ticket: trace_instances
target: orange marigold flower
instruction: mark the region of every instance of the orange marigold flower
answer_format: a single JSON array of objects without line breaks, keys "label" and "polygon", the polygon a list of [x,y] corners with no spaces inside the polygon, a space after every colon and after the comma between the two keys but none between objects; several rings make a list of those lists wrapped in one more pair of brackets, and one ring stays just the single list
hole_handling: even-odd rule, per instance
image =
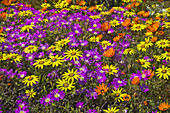
[{"label": "orange marigold flower", "polygon": [[113,41],[118,42],[119,41],[121,37],[119,36],[117,36],[113,38]]},{"label": "orange marigold flower", "polygon": [[131,98],[131,96],[129,95],[124,95],[123,98],[124,101],[129,101]]},{"label": "orange marigold flower", "polygon": [[3,31],[3,27],[0,28],[0,33],[4,32]]},{"label": "orange marigold flower", "polygon": [[140,81],[139,77],[134,77],[131,82],[132,84],[137,85],[138,85]]},{"label": "orange marigold flower", "polygon": [[17,0],[2,0],[1,3],[7,6],[11,5],[11,1],[12,2]]},{"label": "orange marigold flower", "polygon": [[1,18],[5,19],[6,17],[6,13],[4,12],[0,14],[0,18]]},{"label": "orange marigold flower", "polygon": [[86,2],[83,0],[77,3],[79,4],[77,5],[84,6]]},{"label": "orange marigold flower", "polygon": [[94,90],[98,93],[99,96],[100,94],[104,95],[105,91],[106,93],[108,89],[106,84],[105,86],[103,82],[102,85],[98,84],[100,85],[95,87],[98,88]]},{"label": "orange marigold flower", "polygon": [[164,0],[157,0],[158,2],[162,2]]},{"label": "orange marigold flower", "polygon": [[157,41],[157,37],[152,37],[151,42],[156,42]]},{"label": "orange marigold flower", "polygon": [[132,7],[132,5],[128,5],[124,8],[127,8],[129,11]]},{"label": "orange marigold flower", "polygon": [[148,105],[148,102],[146,101],[143,102],[145,103],[143,104]]},{"label": "orange marigold flower", "polygon": [[158,22],[156,22],[146,28],[148,31],[152,32],[156,32],[158,28],[160,23]]},{"label": "orange marigold flower", "polygon": [[114,8],[112,8],[108,11],[111,13],[115,12],[114,11]]},{"label": "orange marigold flower", "polygon": [[164,33],[164,31],[158,31],[159,35],[163,35]]},{"label": "orange marigold flower", "polygon": [[150,11],[146,12],[143,14],[143,17],[148,17],[149,16],[149,12]]},{"label": "orange marigold flower", "polygon": [[154,75],[154,71],[147,69],[150,71],[150,75],[148,79],[150,80]]},{"label": "orange marigold flower", "polygon": [[66,2],[70,4],[72,0],[66,0]]},{"label": "orange marigold flower", "polygon": [[122,38],[123,38],[124,35],[125,37],[125,33],[118,33],[119,37]]},{"label": "orange marigold flower", "polygon": [[109,22],[105,22],[101,24],[101,28],[99,28],[103,31],[108,31],[109,30],[111,26]]},{"label": "orange marigold flower", "polygon": [[115,53],[115,49],[111,48],[109,48],[109,50],[104,51],[104,52],[103,56],[108,57],[113,57]]},{"label": "orange marigold flower", "polygon": [[96,36],[99,37],[100,41],[102,38],[102,34],[100,34]]},{"label": "orange marigold flower", "polygon": [[144,14],[145,12],[146,11],[141,11],[137,13],[137,15],[141,15],[140,16]]},{"label": "orange marigold flower", "polygon": [[131,21],[129,18],[125,20],[124,21],[122,24],[122,26],[124,26],[128,27],[130,25],[130,21]]},{"label": "orange marigold flower", "polygon": [[87,6],[81,8],[82,10],[86,10],[87,8]]},{"label": "orange marigold flower", "polygon": [[166,102],[162,103],[161,103],[159,107],[158,105],[159,110],[164,111],[168,110],[170,106],[170,105],[167,104],[169,103],[164,103]]}]

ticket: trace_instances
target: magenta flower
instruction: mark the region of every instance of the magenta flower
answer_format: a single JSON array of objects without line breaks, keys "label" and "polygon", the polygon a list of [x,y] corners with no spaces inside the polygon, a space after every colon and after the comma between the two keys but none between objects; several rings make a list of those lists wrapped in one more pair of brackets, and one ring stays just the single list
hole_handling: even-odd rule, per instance
[{"label": "magenta flower", "polygon": [[78,103],[77,101],[76,107],[80,109],[83,107],[84,102],[79,101]]}]

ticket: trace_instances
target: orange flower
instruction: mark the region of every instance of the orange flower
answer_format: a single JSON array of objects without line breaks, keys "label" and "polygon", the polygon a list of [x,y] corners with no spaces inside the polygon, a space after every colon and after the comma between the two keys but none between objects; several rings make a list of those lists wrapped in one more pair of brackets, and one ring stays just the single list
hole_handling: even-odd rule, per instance
[{"label": "orange flower", "polygon": [[157,17],[154,19],[161,20],[161,18],[159,17]]},{"label": "orange flower", "polygon": [[66,2],[70,4],[72,0],[66,0]]},{"label": "orange flower", "polygon": [[113,41],[118,42],[119,41],[121,37],[119,36],[117,36],[113,38]]},{"label": "orange flower", "polygon": [[86,2],[83,0],[77,3],[79,4],[77,5],[84,6]]},{"label": "orange flower", "polygon": [[47,7],[45,7],[40,10],[44,11],[47,10]]},{"label": "orange flower", "polygon": [[137,13],[137,15],[141,15],[140,16],[144,14],[145,12],[146,11],[141,11]]},{"label": "orange flower", "polygon": [[102,34],[96,36],[99,37],[100,41],[102,38]]},{"label": "orange flower", "polygon": [[132,5],[128,5],[124,8],[127,8],[129,11],[132,7]]},{"label": "orange flower", "polygon": [[148,31],[153,32],[157,31],[158,28],[160,23],[158,22],[156,22],[146,28]]},{"label": "orange flower", "polygon": [[170,52],[170,49],[168,49],[164,48],[164,51]]},{"label": "orange flower", "polygon": [[146,101],[143,102],[145,103],[143,104],[148,105],[148,102]]},{"label": "orange flower", "polygon": [[11,3],[12,1],[16,1],[17,0],[2,0],[1,3],[7,6],[11,5]]},{"label": "orange flower", "polygon": [[5,19],[6,17],[6,13],[4,12],[0,14],[0,18],[1,18]]},{"label": "orange flower", "polygon": [[104,52],[103,56],[108,57],[113,57],[115,53],[115,49],[111,48],[109,48],[109,50],[104,51]]},{"label": "orange flower", "polygon": [[129,101],[131,98],[131,96],[129,95],[124,95],[123,98],[124,101]]},{"label": "orange flower", "polygon": [[94,90],[98,93],[99,96],[100,94],[104,95],[105,91],[106,93],[108,89],[106,84],[106,87],[103,82],[102,85],[98,84],[100,85],[95,87],[98,88]]},{"label": "orange flower", "polygon": [[0,33],[4,32],[3,31],[3,27],[0,28]]},{"label": "orange flower", "polygon": [[99,28],[103,31],[108,31],[109,30],[111,26],[109,22],[105,22],[101,24],[101,28]]},{"label": "orange flower", "polygon": [[125,37],[125,33],[118,33],[119,37],[122,38],[123,38],[124,35]]},{"label": "orange flower", "polygon": [[122,24],[122,26],[124,26],[128,27],[130,25],[130,21],[131,21],[129,18],[125,20],[124,21]]},{"label": "orange flower", "polygon": [[136,92],[132,95],[135,97],[137,96]]},{"label": "orange flower", "polygon": [[150,11],[146,12],[143,14],[143,17],[148,17],[149,16],[149,12]]},{"label": "orange flower", "polygon": [[139,3],[135,3],[135,7],[139,6],[141,4]]},{"label": "orange flower", "polygon": [[126,73],[122,71],[121,74],[125,75]]},{"label": "orange flower", "polygon": [[31,7],[31,4],[26,4],[26,7]]},{"label": "orange flower", "polygon": [[159,110],[164,111],[168,110],[170,106],[170,105],[167,104],[169,103],[164,103],[166,102],[162,103],[161,103],[159,107],[158,105]]},{"label": "orange flower", "polygon": [[157,0],[158,2],[162,2],[164,0]]},{"label": "orange flower", "polygon": [[94,10],[94,7],[93,6],[88,9],[90,12]]},{"label": "orange flower", "polygon": [[47,0],[44,0],[45,3],[47,3]]},{"label": "orange flower", "polygon": [[114,11],[114,8],[112,8],[108,11],[111,13],[115,12]]},{"label": "orange flower", "polygon": [[148,2],[146,1],[148,0],[144,0],[144,3]]},{"label": "orange flower", "polygon": [[134,23],[137,24],[140,22],[139,17],[136,17],[132,20],[136,22]]},{"label": "orange flower", "polygon": [[136,2],[136,0],[131,0],[131,2]]},{"label": "orange flower", "polygon": [[163,35],[164,33],[164,31],[158,31],[159,35]]},{"label": "orange flower", "polygon": [[156,42],[157,41],[157,37],[152,37],[151,42]]},{"label": "orange flower", "polygon": [[87,8],[87,6],[81,8],[82,10],[86,10]]},{"label": "orange flower", "polygon": [[125,4],[126,3],[122,3],[123,7]]},{"label": "orange flower", "polygon": [[139,77],[134,77],[131,82],[132,84],[137,85],[138,85],[140,81]]}]

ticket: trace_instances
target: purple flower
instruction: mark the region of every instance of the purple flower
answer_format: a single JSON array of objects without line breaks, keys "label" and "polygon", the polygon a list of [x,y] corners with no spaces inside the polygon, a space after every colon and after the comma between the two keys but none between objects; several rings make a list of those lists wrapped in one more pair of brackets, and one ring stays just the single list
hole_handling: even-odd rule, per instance
[{"label": "purple flower", "polygon": [[86,40],[79,40],[79,42],[81,46],[85,46],[88,45],[88,41]]},{"label": "purple flower", "polygon": [[97,82],[101,84],[102,83],[106,81],[108,79],[104,76],[106,75],[101,75],[103,74],[97,76]]},{"label": "purple flower", "polygon": [[91,109],[86,112],[87,113],[97,113],[95,109]]},{"label": "purple flower", "polygon": [[40,49],[44,50],[47,49],[49,46],[49,44],[47,43],[43,44],[40,44],[39,50]]},{"label": "purple flower", "polygon": [[143,70],[142,71],[142,75],[141,73],[142,80],[143,78],[145,82],[148,78],[149,78],[151,74],[150,70],[145,70],[147,69]]},{"label": "purple flower", "polygon": [[27,109],[21,109],[19,106],[15,111],[15,113],[29,113],[29,110]]},{"label": "purple flower", "polygon": [[143,84],[142,85],[141,87],[140,85],[140,89],[145,92],[149,91],[149,87],[147,85]]},{"label": "purple flower", "polygon": [[77,101],[76,107],[80,109],[83,107],[84,102],[79,101],[78,103]]},{"label": "purple flower", "polygon": [[49,104],[50,106],[53,101],[52,100],[52,96],[50,95],[46,95],[48,96],[43,96],[43,98],[40,98],[40,104],[47,105]]},{"label": "purple flower", "polygon": [[107,33],[109,34],[114,32],[114,30],[110,28]]},{"label": "purple flower", "polygon": [[23,109],[27,109],[29,107],[25,105],[29,104],[22,100],[16,100],[16,104],[19,108]]},{"label": "purple flower", "polygon": [[47,77],[53,78],[54,76],[55,78],[58,77],[58,73],[56,73],[60,70],[53,70],[49,73],[48,73]]},{"label": "purple flower", "polygon": [[21,72],[19,72],[18,77],[19,78],[24,78],[26,76],[27,72],[25,71]]},{"label": "purple flower", "polygon": [[135,78],[136,77],[137,77],[141,80],[142,80],[141,73],[138,69],[137,71],[137,75],[136,73],[134,73],[130,76],[133,76],[130,78],[131,80]]},{"label": "purple flower", "polygon": [[110,83],[114,85],[115,88],[116,86],[116,89],[120,87],[122,87],[126,85],[127,85],[127,80],[126,82],[124,78],[124,80],[120,80],[120,78],[114,78],[116,79],[112,79],[114,80]]},{"label": "purple flower", "polygon": [[97,92],[93,91],[95,90],[91,88],[88,90],[87,89],[87,93],[86,96],[90,98],[88,99],[94,99],[92,98],[97,99],[98,95],[97,96]]},{"label": "purple flower", "polygon": [[15,71],[15,73],[13,73],[13,69],[11,69],[7,72],[8,78],[8,79],[11,78],[15,77],[13,76],[16,75],[17,71]]},{"label": "purple flower", "polygon": [[26,56],[26,60],[33,61],[35,57],[36,53],[31,53],[33,54],[27,53],[29,54],[26,54],[25,58]]},{"label": "purple flower", "polygon": [[64,99],[65,95],[64,91],[60,91],[60,93],[58,89],[53,90],[50,94],[51,96],[52,94],[52,99],[58,101],[61,99]]}]

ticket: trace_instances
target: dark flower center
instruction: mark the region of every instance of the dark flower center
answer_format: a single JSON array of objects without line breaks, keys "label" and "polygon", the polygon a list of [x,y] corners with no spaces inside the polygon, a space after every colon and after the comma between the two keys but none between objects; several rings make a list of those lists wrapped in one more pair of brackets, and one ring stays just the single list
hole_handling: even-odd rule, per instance
[{"label": "dark flower center", "polygon": [[166,73],[167,72],[164,68],[162,71],[162,73]]},{"label": "dark flower center", "polygon": [[169,108],[163,108],[163,111],[165,111]]},{"label": "dark flower center", "polygon": [[71,72],[70,77],[73,77],[75,75],[72,73]]},{"label": "dark flower center", "polygon": [[118,93],[116,93],[115,96],[118,97],[121,95]]},{"label": "dark flower center", "polygon": [[104,92],[104,89],[99,90],[102,92]]},{"label": "dark flower center", "polygon": [[77,53],[73,52],[70,54],[74,55]]},{"label": "dark flower center", "polygon": [[33,77],[30,76],[28,79],[29,81],[33,80]]},{"label": "dark flower center", "polygon": [[54,58],[50,60],[52,61],[50,62],[54,62],[58,60]]},{"label": "dark flower center", "polygon": [[43,64],[45,62],[41,61],[40,60],[39,64]]},{"label": "dark flower center", "polygon": [[35,47],[30,47],[27,49],[33,49]]},{"label": "dark flower center", "polygon": [[164,42],[159,43],[162,45],[163,45],[166,43]]}]

